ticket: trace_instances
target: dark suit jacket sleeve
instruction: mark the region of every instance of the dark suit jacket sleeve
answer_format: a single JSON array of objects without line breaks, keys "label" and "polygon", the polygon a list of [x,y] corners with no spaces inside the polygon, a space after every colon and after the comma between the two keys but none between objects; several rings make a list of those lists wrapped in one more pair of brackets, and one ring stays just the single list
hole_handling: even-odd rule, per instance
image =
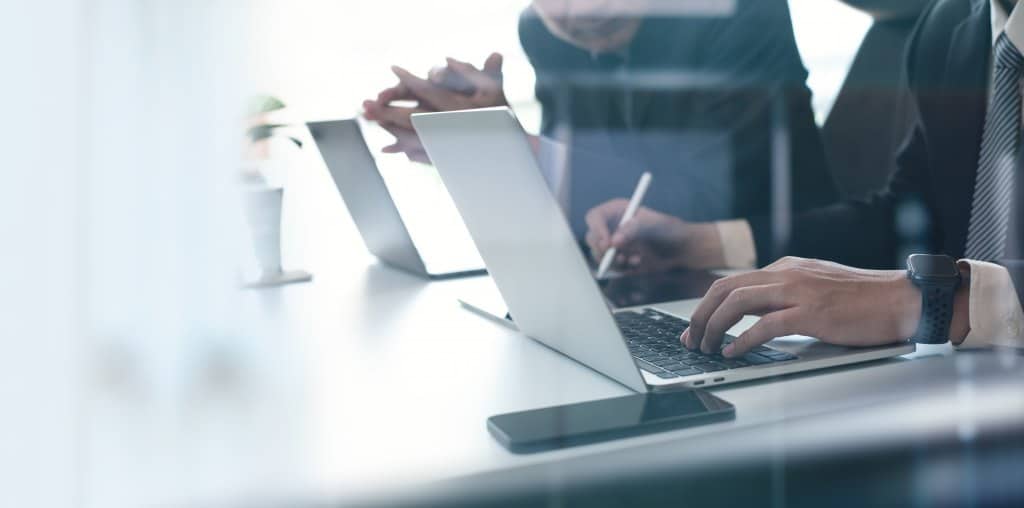
[{"label": "dark suit jacket sleeve", "polygon": [[[893,268],[897,266],[897,240],[894,225],[894,213],[900,207],[925,205],[923,187],[927,183],[929,163],[927,137],[918,118],[906,134],[898,156],[896,168],[885,189],[874,193],[863,199],[845,201],[828,206],[796,213],[787,232],[774,228],[768,217],[748,217],[754,238],[758,262],[762,267],[785,255],[825,259],[863,268]],[[921,16],[906,50],[906,76],[908,88],[916,81],[915,56],[925,20],[929,17],[926,13]]]},{"label": "dark suit jacket sleeve", "polygon": [[894,210],[899,206],[924,206],[920,186],[927,177],[927,163],[926,140],[920,128],[915,126],[899,155],[898,166],[886,189],[861,200],[848,201],[798,214],[794,217],[788,238],[778,238],[780,233],[773,230],[767,217],[754,217],[749,219],[754,237],[759,264],[767,265],[782,255],[788,255],[831,260],[859,267],[888,268],[895,264],[896,236],[894,229]]},{"label": "dark suit jacket sleeve", "polygon": [[[741,2],[733,18],[723,22],[707,44],[706,55],[708,70],[728,77],[731,88],[705,96],[694,113],[696,117],[729,119],[740,124],[762,114],[766,118],[780,113],[772,112],[773,102],[778,101],[783,107],[784,121],[790,137],[792,196],[789,206],[795,210],[807,210],[836,202],[838,194],[830,172],[827,167],[824,149],[811,104],[811,93],[806,84],[808,74],[801,59],[794,35],[789,8],[786,0],[750,0]],[[760,187],[739,185],[736,199],[739,203],[759,201],[766,190]],[[748,136],[737,140],[737,151],[747,150],[759,142],[757,137]],[[769,148],[765,147],[763,157],[769,157]],[[753,30],[761,30],[760,35],[751,35]],[[738,173],[737,182],[746,176]]]}]

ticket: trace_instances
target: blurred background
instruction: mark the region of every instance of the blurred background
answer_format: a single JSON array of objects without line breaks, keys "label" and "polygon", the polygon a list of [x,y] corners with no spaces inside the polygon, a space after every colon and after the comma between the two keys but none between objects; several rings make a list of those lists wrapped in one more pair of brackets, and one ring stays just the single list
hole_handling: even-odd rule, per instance
[{"label": "blurred background", "polygon": [[[318,452],[325,423],[311,423],[315,403],[290,396],[304,383],[342,375],[328,370],[306,342],[280,340],[275,298],[239,292],[239,259],[252,249],[235,186],[243,148],[248,96],[271,93],[287,104],[287,121],[349,117],[360,111],[360,102],[396,81],[387,66],[395,63],[421,74],[450,56],[478,64],[494,50],[505,54],[506,95],[529,131],[538,129],[541,117],[533,95],[534,75],[518,43],[516,20],[526,0],[380,0],[371,2],[348,0],[46,0],[18,3],[16,15],[0,17],[0,52],[5,69],[0,85],[5,101],[3,129],[6,184],[0,191],[0,338],[0,393],[3,403],[0,445],[0,506],[163,506],[220,496],[248,500],[277,484],[315,490],[329,483],[330,472],[364,467],[380,473],[395,464],[350,465]],[[345,265],[371,263],[355,234],[322,167],[285,176],[290,194],[301,197],[285,202],[284,261],[328,280]],[[810,77],[815,117],[824,121],[871,19],[835,0],[790,0],[797,42]],[[300,300],[289,303],[287,323],[313,313]],[[398,467],[411,477],[434,464],[416,459]],[[343,319],[360,308],[330,309]],[[309,400],[330,399],[331,393],[312,393]],[[325,226],[339,235],[320,239]]]},{"label": "blurred background", "polygon": [[[372,3],[308,0],[297,2],[254,2],[250,13],[252,46],[250,73],[255,88],[279,95],[298,115],[309,118],[340,118],[358,112],[360,103],[396,81],[385,62],[392,62],[419,74],[444,63],[446,55],[478,65],[493,51],[505,54],[505,93],[528,129],[536,130],[539,119],[533,92],[534,73],[520,46],[516,21],[529,0],[494,0],[485,6],[469,0],[444,0],[427,4],[403,0],[384,0]],[[870,16],[837,0],[789,0],[799,50],[810,75],[808,83],[814,94],[814,107],[818,121],[824,121],[860,43],[871,22]]]}]

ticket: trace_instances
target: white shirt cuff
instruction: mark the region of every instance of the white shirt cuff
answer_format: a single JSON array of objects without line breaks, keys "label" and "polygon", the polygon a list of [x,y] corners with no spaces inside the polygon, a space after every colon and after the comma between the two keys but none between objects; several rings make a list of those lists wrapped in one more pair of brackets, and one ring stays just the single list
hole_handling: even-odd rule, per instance
[{"label": "white shirt cuff", "polygon": [[959,348],[968,348],[996,346],[1024,348],[1024,315],[1012,280],[1009,273],[1004,267],[991,263],[968,260],[963,260],[971,266],[970,282],[969,317],[970,331]]},{"label": "white shirt cuff", "polygon": [[726,268],[731,269],[751,269],[757,266],[756,250],[752,232],[748,222],[742,219],[737,220],[721,221],[715,223],[721,240]]}]

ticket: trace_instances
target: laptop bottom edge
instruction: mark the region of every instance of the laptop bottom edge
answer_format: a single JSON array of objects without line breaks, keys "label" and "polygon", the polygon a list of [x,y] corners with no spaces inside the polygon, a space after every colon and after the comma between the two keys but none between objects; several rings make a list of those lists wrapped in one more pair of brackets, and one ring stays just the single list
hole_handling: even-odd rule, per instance
[{"label": "laptop bottom edge", "polygon": [[640,369],[649,389],[653,391],[670,390],[682,388],[702,388],[775,377],[791,374],[825,369],[891,358],[913,353],[915,349],[914,344],[902,344],[890,346],[858,349],[848,347],[846,352],[830,356],[808,359],[801,359],[775,364],[747,367],[676,378],[662,379],[650,372]]}]

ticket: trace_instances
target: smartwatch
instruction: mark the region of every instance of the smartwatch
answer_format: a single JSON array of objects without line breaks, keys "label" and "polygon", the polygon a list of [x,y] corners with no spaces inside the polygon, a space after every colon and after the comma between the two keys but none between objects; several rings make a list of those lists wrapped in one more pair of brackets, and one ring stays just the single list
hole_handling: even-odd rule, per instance
[{"label": "smartwatch", "polygon": [[908,279],[922,292],[922,314],[916,333],[910,340],[922,344],[941,344],[948,341],[953,312],[955,293],[961,283],[961,276],[955,260],[949,256],[941,255],[914,254],[908,257],[907,262]]}]

